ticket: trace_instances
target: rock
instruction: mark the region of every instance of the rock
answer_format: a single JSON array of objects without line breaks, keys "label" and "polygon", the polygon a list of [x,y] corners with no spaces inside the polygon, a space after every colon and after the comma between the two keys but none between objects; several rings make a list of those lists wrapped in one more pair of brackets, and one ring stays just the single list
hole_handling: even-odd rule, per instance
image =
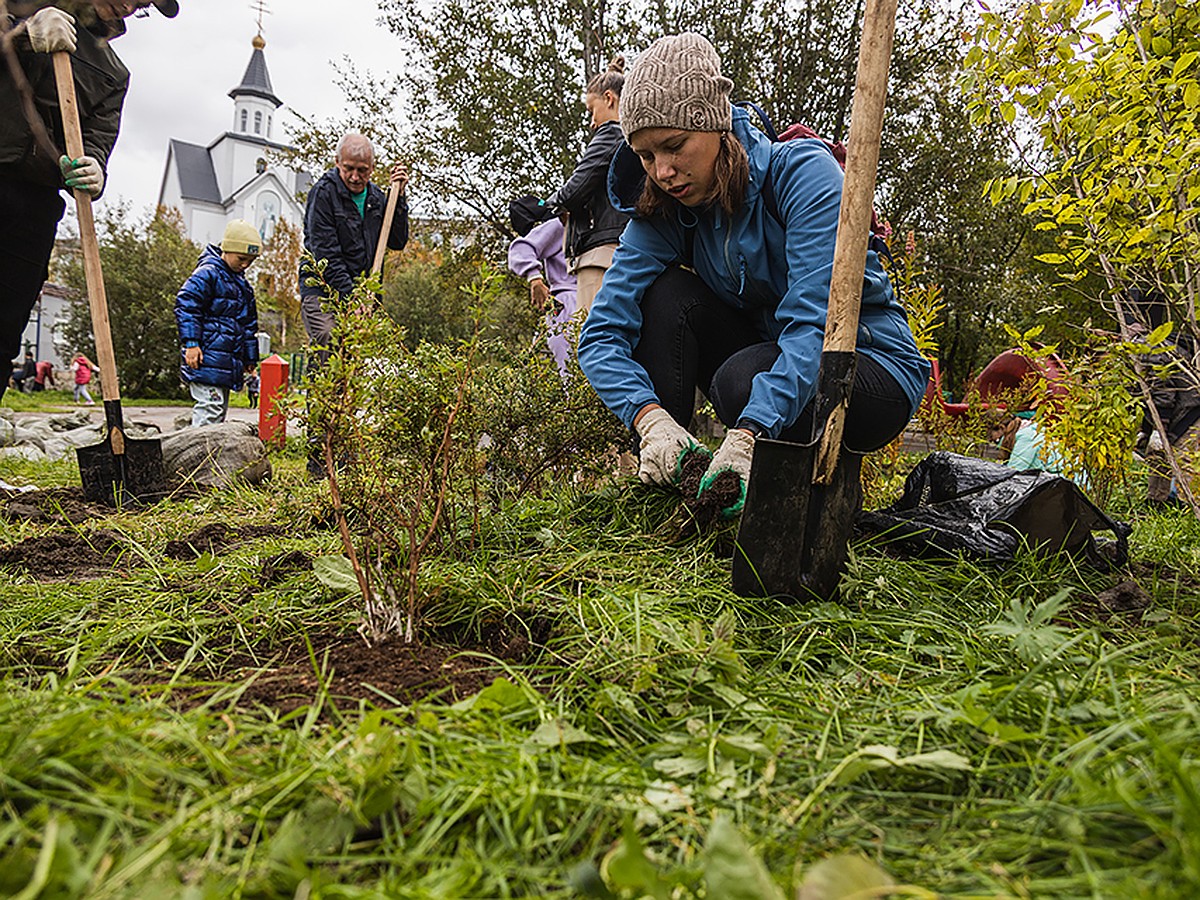
[{"label": "rock", "polygon": [[161,439],[164,469],[171,485],[188,485],[217,489],[228,487],[237,481],[257,485],[271,476],[271,468],[263,442],[259,439],[256,426],[250,423],[228,422],[219,424],[186,429],[166,435]]},{"label": "rock", "polygon": [[90,418],[87,412],[79,411],[73,413],[52,415],[48,416],[46,421],[52,430],[60,432],[69,432],[89,425]]},{"label": "rock", "polygon": [[45,454],[41,450],[34,446],[30,445],[24,445],[20,446],[8,446],[0,447],[0,459],[19,459],[33,461],[40,461],[46,458]]}]

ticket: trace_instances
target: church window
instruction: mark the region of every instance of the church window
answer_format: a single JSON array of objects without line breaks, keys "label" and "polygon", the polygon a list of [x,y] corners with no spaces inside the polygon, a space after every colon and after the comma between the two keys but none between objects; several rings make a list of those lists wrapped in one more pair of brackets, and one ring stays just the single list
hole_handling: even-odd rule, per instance
[{"label": "church window", "polygon": [[273,117],[268,113],[267,120],[267,135],[268,139],[271,135]]},{"label": "church window", "polygon": [[262,111],[256,111],[254,115],[254,130],[255,134],[262,134],[263,116]]},{"label": "church window", "polygon": [[240,122],[240,131],[245,132],[248,130],[248,111],[244,109],[241,111]]},{"label": "church window", "polygon": [[255,168],[257,174],[262,174],[266,171],[267,167],[267,161],[263,158],[259,157],[256,161]]}]

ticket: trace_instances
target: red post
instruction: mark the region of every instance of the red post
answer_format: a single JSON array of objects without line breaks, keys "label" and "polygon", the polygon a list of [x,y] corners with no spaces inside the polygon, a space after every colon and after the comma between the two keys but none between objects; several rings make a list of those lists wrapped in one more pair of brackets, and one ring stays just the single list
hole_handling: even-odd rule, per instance
[{"label": "red post", "polygon": [[289,367],[287,362],[278,355],[273,355],[260,362],[259,434],[264,443],[275,446],[282,446],[286,438],[286,418],[281,411],[276,409],[276,399],[287,392]]}]

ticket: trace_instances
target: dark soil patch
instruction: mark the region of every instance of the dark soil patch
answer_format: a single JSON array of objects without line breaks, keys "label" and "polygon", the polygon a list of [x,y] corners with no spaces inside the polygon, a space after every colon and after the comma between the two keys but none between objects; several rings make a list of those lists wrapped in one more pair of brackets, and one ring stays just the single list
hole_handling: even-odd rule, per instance
[{"label": "dark soil patch", "polygon": [[278,526],[267,526],[253,525],[238,527],[231,527],[222,523],[213,523],[203,527],[181,539],[169,541],[164,548],[164,554],[169,558],[179,560],[196,559],[206,553],[215,555],[245,541],[268,536],[281,536],[289,533],[285,528]]},{"label": "dark soil patch", "polygon": [[109,573],[124,546],[118,536],[111,531],[99,530],[91,533],[57,532],[31,538],[0,550],[0,565],[23,569],[39,579],[55,579],[67,576],[81,576],[92,577]]},{"label": "dark soil patch", "polygon": [[[235,684],[250,681],[238,703],[245,708],[260,705],[287,713],[311,704],[324,686],[333,705],[346,709],[365,701],[382,708],[409,704],[425,698],[451,703],[475,694],[502,673],[489,656],[514,665],[533,661],[552,632],[552,621],[530,613],[527,621],[514,615],[474,625],[469,630],[459,626],[427,628],[421,643],[405,644],[400,637],[370,647],[357,635],[310,633],[309,639],[322,676],[318,676],[304,640],[296,638],[285,646],[260,648],[256,660],[244,654],[230,654],[217,658],[208,657],[204,680]],[[189,647],[182,644],[166,644],[158,648],[168,666],[182,659]],[[206,702],[210,693],[184,690],[174,694],[185,706]],[[159,672],[133,674],[132,680],[160,684]],[[265,668],[261,660],[275,657]]]},{"label": "dark soil patch", "polygon": [[722,510],[730,508],[738,502],[742,489],[741,477],[733,470],[723,470],[716,475],[706,490],[696,496],[685,494],[685,501],[692,516],[695,527],[700,533],[706,533],[722,522]]},{"label": "dark soil patch", "polygon": [[91,519],[105,516],[111,513],[112,509],[85,502],[82,487],[67,487],[21,493],[0,491],[0,515],[11,521],[24,521],[41,524],[66,525],[79,524]]},{"label": "dark soil patch", "polygon": [[258,587],[263,588],[272,586],[284,580],[291,574],[297,571],[311,570],[313,560],[308,554],[298,550],[293,550],[278,555],[269,557],[263,561],[259,577]]},{"label": "dark soil patch", "polygon": [[1099,593],[1092,597],[1082,597],[1068,609],[1068,616],[1076,624],[1099,622],[1106,623],[1115,616],[1120,616],[1133,624],[1140,624],[1142,617],[1151,605],[1151,596],[1139,585],[1135,581],[1127,580]]}]

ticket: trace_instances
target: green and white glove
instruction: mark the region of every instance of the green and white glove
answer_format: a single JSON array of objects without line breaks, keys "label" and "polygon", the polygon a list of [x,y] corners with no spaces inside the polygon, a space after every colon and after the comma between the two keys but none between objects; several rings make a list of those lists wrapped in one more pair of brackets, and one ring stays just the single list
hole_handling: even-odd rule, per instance
[{"label": "green and white glove", "polygon": [[89,156],[83,156],[76,160],[72,160],[65,155],[60,158],[59,164],[67,188],[83,190],[88,193],[94,198],[101,194],[105,181],[104,171],[97,160]]},{"label": "green and white glove", "polygon": [[26,30],[32,49],[39,53],[51,53],[63,51],[73,53],[76,49],[76,34],[73,16],[57,8],[49,7],[40,10],[26,21]]},{"label": "green and white glove", "polygon": [[681,460],[686,451],[697,443],[690,433],[676,422],[665,409],[655,408],[645,413],[636,426],[640,439],[640,460],[638,476],[643,483],[665,485],[678,484],[681,476]]},{"label": "green and white glove", "polygon": [[747,431],[740,428],[733,428],[728,431],[724,440],[715,454],[702,479],[698,493],[698,497],[713,489],[714,484],[723,473],[730,472],[737,476],[740,488],[735,499],[731,497],[725,499],[720,508],[722,518],[731,518],[741,511],[744,506],[755,442],[755,437]]}]

